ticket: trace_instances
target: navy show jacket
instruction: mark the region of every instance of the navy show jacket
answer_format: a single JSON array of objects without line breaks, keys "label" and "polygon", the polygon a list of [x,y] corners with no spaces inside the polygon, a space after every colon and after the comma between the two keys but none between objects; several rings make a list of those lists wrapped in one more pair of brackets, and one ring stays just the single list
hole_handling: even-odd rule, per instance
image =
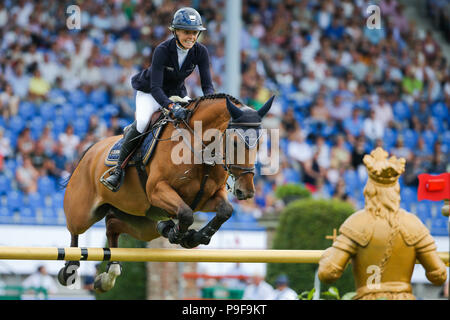
[{"label": "navy show jacket", "polygon": [[204,95],[214,94],[214,90],[210,72],[210,59],[207,49],[204,45],[197,42],[194,45],[189,51],[180,70],[179,66],[176,42],[175,38],[171,38],[159,44],[155,49],[150,67],[133,76],[131,80],[132,87],[136,90],[150,93],[161,106],[166,107],[173,102],[167,98],[174,95],[184,97],[188,94],[183,81],[192,73],[198,64],[202,90]]}]

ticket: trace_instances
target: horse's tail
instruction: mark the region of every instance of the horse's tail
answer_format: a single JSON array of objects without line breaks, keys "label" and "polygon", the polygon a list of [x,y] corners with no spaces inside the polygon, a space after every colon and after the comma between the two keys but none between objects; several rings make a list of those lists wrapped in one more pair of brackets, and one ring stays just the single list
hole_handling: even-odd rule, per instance
[{"label": "horse's tail", "polygon": [[90,149],[92,147],[97,143],[93,143],[84,151],[78,161],[76,166],[74,167],[72,171],[68,177],[59,182],[59,188],[61,189],[65,189],[67,186],[71,177],[72,177],[74,171],[81,161],[86,154]]}]

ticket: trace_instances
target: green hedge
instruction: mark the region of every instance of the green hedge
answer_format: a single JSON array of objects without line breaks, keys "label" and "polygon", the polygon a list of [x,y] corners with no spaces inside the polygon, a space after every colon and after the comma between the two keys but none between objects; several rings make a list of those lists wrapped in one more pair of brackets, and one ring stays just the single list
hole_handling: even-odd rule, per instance
[{"label": "green hedge", "polygon": [[290,183],[288,184],[282,185],[276,188],[275,193],[276,198],[283,200],[285,204],[288,204],[293,201],[306,198],[311,198],[311,192],[304,186],[300,184],[296,184]]},{"label": "green hedge", "polygon": [[[95,295],[97,300],[145,300],[147,297],[146,289],[147,279],[147,274],[145,262],[121,262],[122,268],[122,273],[116,280],[115,286],[109,291],[105,293],[96,293]],[[145,248],[147,242],[139,241],[125,234],[122,234],[119,239],[119,247],[126,248]],[[99,273],[105,272],[106,268],[107,262],[102,262]]]},{"label": "green hedge", "polygon": [[[351,204],[337,200],[325,200],[301,199],[290,203],[281,213],[278,226],[273,241],[273,249],[324,250],[332,245],[332,240],[325,239],[325,236],[332,235],[334,228],[338,229],[348,216],[352,214],[355,210]],[[268,264],[267,278],[270,283],[274,284],[276,277],[281,274],[286,274],[290,280],[290,286],[298,293],[311,290],[314,286],[314,276],[319,264]],[[351,267],[348,267],[341,278],[331,285],[338,288],[342,294],[355,290],[354,282]],[[321,282],[321,292],[328,290],[330,286]]]}]

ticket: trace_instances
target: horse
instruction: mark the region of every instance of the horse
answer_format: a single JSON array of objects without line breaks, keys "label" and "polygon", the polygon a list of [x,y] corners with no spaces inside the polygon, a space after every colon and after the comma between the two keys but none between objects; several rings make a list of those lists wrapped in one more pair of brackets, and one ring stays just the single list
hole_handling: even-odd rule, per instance
[{"label": "horse", "polygon": [[[126,176],[120,189],[113,193],[99,181],[108,168],[104,161],[110,149],[123,135],[114,136],[98,141],[85,151],[67,182],[63,205],[68,229],[71,235],[71,247],[78,247],[78,237],[97,222],[105,218],[107,242],[110,248],[118,247],[119,234],[125,233],[139,240],[150,241],[161,236],[168,238],[169,242],[187,248],[209,244],[211,238],[217,231],[232,215],[233,207],[227,197],[227,180],[230,175],[234,181],[233,193],[239,201],[254,197],[255,152],[251,152],[253,148],[241,135],[234,133],[234,147],[237,142],[245,144],[245,163],[235,164],[237,153],[232,156],[215,152],[215,159],[222,157],[226,161],[192,161],[199,152],[195,152],[189,142],[198,139],[202,150],[199,154],[204,154],[212,142],[197,137],[192,129],[197,121],[201,122],[203,131],[210,129],[217,129],[221,135],[220,144],[225,147],[225,132],[232,128],[245,131],[261,128],[261,121],[272,105],[274,95],[257,111],[245,105],[237,99],[229,95],[221,93],[199,97],[192,100],[185,106],[189,113],[188,120],[181,122],[172,120],[167,113],[164,119],[167,123],[163,127],[152,157],[145,167],[148,178],[142,184],[136,170],[128,167]],[[97,276],[93,287],[99,292],[109,291],[114,285],[115,280],[121,273],[120,262],[108,262],[107,271]],[[175,164],[167,158],[172,154],[172,149],[180,143],[172,138],[181,132],[182,127],[191,139],[187,139],[191,153],[188,163]],[[69,277],[73,279],[80,261],[67,261],[58,274],[58,280],[63,285],[68,285]],[[199,231],[188,228],[194,223],[194,211],[215,212],[215,216]],[[177,225],[172,219],[178,220]]]}]

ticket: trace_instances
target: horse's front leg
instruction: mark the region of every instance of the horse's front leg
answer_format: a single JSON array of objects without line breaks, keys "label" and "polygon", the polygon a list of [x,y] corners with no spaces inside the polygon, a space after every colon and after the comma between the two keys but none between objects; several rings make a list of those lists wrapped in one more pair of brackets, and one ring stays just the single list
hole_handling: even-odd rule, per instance
[{"label": "horse's front leg", "polygon": [[182,241],[182,246],[188,248],[192,248],[197,246],[200,244],[208,245],[212,237],[225,222],[232,216],[233,208],[227,197],[227,192],[225,187],[216,192],[216,193],[212,198],[207,201],[205,205],[202,209],[202,211],[212,211],[217,213],[203,228],[196,232],[189,232],[186,236]]},{"label": "horse's front leg", "polygon": [[147,192],[152,205],[161,208],[178,219],[178,224],[175,225],[171,220],[165,221],[158,223],[158,232],[163,236],[168,238],[170,243],[179,244],[194,221],[193,212],[191,208],[185,203],[174,189],[165,181],[161,181],[152,189],[151,193]]}]

